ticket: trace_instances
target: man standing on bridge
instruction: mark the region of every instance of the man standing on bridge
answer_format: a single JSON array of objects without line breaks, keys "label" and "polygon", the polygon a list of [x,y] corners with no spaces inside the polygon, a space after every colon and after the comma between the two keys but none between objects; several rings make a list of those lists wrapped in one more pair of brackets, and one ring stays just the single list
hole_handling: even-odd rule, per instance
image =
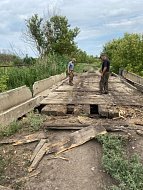
[{"label": "man standing on bridge", "polygon": [[108,84],[109,74],[110,66],[110,62],[108,58],[105,54],[101,54],[100,58],[102,62],[101,73],[101,78],[99,83],[100,91],[101,94],[108,94]]},{"label": "man standing on bridge", "polygon": [[71,85],[73,85],[73,81],[74,73],[73,74],[74,69],[74,65],[76,61],[76,60],[74,57],[68,64],[68,69],[69,81],[69,85],[73,86]]}]

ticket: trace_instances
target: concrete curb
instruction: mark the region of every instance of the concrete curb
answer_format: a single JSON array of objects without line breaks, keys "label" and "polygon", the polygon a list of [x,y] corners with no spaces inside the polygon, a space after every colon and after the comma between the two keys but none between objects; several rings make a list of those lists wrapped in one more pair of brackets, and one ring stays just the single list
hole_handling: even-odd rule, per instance
[{"label": "concrete curb", "polygon": [[49,78],[39,81],[35,82],[33,86],[33,96],[35,97],[32,97],[32,93],[28,87],[24,86],[14,89],[8,91],[3,93],[0,93],[0,125],[7,125],[21,117],[31,111],[40,104],[44,97],[40,95],[42,94],[41,93],[48,89],[52,88],[53,85],[56,85],[56,83],[62,81],[65,77],[66,79],[66,73],[62,73],[62,74],[49,77]]},{"label": "concrete curb", "polygon": [[33,95],[34,97],[41,93],[42,92],[48,89],[58,82],[64,79],[65,77],[66,79],[66,73],[62,73],[62,74],[49,77],[49,78],[43,80],[37,81],[33,84]]},{"label": "concrete curb", "polygon": [[3,93],[0,93],[0,113],[7,110],[8,109],[12,108],[12,107],[20,104],[32,98],[32,94],[29,88],[25,86],[21,86],[21,87],[7,91]]},{"label": "concrete curb", "polygon": [[33,98],[17,106],[13,107],[10,109],[0,114],[0,125],[5,125],[3,126],[7,125],[16,120],[20,117],[21,117],[31,111],[37,106],[39,105],[42,99],[43,98],[39,96],[34,98]]}]

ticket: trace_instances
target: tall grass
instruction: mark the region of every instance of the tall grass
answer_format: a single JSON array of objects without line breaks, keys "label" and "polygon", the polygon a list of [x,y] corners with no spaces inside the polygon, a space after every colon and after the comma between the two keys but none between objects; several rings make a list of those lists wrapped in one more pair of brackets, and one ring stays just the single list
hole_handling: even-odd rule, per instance
[{"label": "tall grass", "polygon": [[37,59],[36,63],[34,65],[26,67],[25,66],[21,67],[17,67],[7,68],[5,71],[1,69],[1,77],[5,75],[8,76],[7,84],[7,88],[5,89],[11,89],[24,85],[26,85],[32,89],[32,86],[35,81],[41,80],[50,76],[64,72],[66,70],[66,66],[68,61],[67,57],[58,55],[48,55],[48,56],[42,59]]}]

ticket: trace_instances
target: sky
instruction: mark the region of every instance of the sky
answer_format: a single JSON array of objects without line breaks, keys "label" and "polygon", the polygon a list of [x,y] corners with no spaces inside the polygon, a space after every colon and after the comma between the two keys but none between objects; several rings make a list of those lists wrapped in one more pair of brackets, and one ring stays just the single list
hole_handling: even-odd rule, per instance
[{"label": "sky", "polygon": [[55,13],[64,16],[66,16],[72,28],[76,27],[80,28],[80,32],[75,40],[79,48],[87,52],[87,54],[96,56],[101,53],[104,45],[111,40],[116,39],[123,37],[125,32],[132,33],[143,33],[143,0],[23,0],[0,0],[0,51],[1,53],[5,52],[6,53],[9,51],[17,54],[20,56],[24,56],[28,53],[28,56],[37,56],[36,52],[32,50],[28,44],[24,42],[23,34],[26,30],[25,20],[30,18],[32,15],[37,14],[42,17],[49,18],[47,17]]}]

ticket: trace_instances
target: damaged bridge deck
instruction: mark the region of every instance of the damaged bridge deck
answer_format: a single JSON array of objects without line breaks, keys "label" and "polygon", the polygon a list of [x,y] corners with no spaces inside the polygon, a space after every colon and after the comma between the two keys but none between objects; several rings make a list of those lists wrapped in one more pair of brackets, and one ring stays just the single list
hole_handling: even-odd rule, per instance
[{"label": "damaged bridge deck", "polygon": [[68,80],[65,80],[61,85],[54,89],[51,93],[47,94],[44,99],[41,103],[44,107],[45,106],[42,110],[43,113],[48,113],[46,114],[54,113],[58,115],[59,114],[66,114],[71,107],[73,114],[77,115],[82,113],[85,114],[90,114],[91,112],[95,113],[104,108],[105,111],[105,109],[112,110],[112,112],[115,112],[116,117],[117,115],[117,111],[119,106],[138,106],[136,107],[143,105],[143,99],[142,94],[138,92],[134,89],[129,87],[121,81],[119,77],[111,76],[109,82],[109,95],[105,94],[101,95],[99,93],[99,82],[100,78],[98,74],[94,73],[87,73],[80,75],[76,76],[74,82],[74,86],[69,86],[68,84]]}]

